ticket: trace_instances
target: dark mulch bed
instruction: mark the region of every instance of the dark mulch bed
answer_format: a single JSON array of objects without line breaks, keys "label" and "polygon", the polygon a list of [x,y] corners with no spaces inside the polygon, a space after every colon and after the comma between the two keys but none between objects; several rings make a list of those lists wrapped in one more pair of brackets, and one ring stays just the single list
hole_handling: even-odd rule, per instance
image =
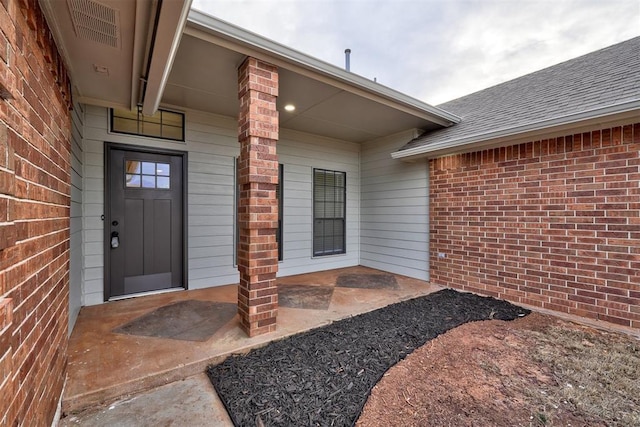
[{"label": "dark mulch bed", "polygon": [[233,355],[220,364],[208,368],[207,373],[236,426],[326,426],[350,426],[355,423],[373,387],[387,370],[414,350],[440,334],[469,321],[492,319],[510,320],[528,314],[528,310],[503,301],[450,290],[442,290],[434,294],[395,304],[278,341],[243,355]]}]

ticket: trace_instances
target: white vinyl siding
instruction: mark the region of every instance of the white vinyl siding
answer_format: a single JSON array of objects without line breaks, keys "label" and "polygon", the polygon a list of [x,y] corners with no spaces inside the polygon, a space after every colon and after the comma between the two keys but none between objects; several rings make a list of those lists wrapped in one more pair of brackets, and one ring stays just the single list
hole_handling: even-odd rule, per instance
[{"label": "white vinyl siding", "polygon": [[[176,150],[188,152],[187,200],[188,204],[187,261],[188,289],[195,289],[237,283],[239,275],[234,260],[235,187],[234,162],[239,153],[239,144],[237,138],[237,123],[235,119],[188,111],[186,115],[186,141],[182,143],[108,132],[108,108],[86,106],[83,144],[84,156],[83,197],[84,257],[84,305],[101,304],[104,300],[104,265],[103,222],[100,217],[104,212],[104,143],[108,142]],[[277,150],[280,163],[284,164],[283,261],[279,263],[279,276],[289,275],[359,265],[359,145],[281,129]],[[346,254],[313,258],[312,253],[312,184],[313,168],[345,171],[347,175],[347,219]]]},{"label": "white vinyl siding", "polygon": [[[360,214],[360,173],[359,168],[360,154],[360,146],[356,144],[282,129],[277,149],[279,162],[284,165],[284,206],[283,229],[284,251],[283,260],[279,265],[278,277],[359,265],[360,253]],[[346,253],[342,254],[318,257],[313,256],[313,168],[342,171],[346,173]]]},{"label": "white vinyl siding", "polygon": [[85,159],[85,189],[84,212],[85,238],[84,242],[85,258],[85,305],[101,304],[104,300],[104,265],[103,222],[100,217],[104,212],[104,143],[109,142],[188,152],[188,178],[187,187],[188,213],[187,220],[188,256],[187,269],[189,290],[238,282],[238,273],[233,262],[234,168],[234,157],[238,156],[237,127],[236,120],[190,112],[186,117],[186,143],[181,143],[121,134],[109,134],[108,129],[108,109],[86,105],[86,116],[84,141]]},{"label": "white vinyl siding", "polygon": [[83,302],[83,231],[82,223],[83,219],[82,209],[83,197],[83,159],[82,138],[84,114],[84,106],[75,104],[71,114],[72,121],[71,128],[71,190],[70,213],[70,256],[69,299],[69,333],[71,333]]},{"label": "white vinyl siding", "polygon": [[409,163],[391,159],[390,153],[397,150],[416,134],[406,132],[397,135],[363,144],[361,170],[362,175],[361,196],[361,265],[424,280],[429,280],[429,228],[428,217],[429,203],[428,170],[427,162],[421,161]]},{"label": "white vinyl siding", "polygon": [[103,303],[103,279],[104,275],[103,268],[103,222],[101,218],[104,212],[104,139],[98,139],[106,133],[106,123],[102,123],[106,117],[106,109],[96,109],[85,105],[85,117],[83,139],[84,160],[83,169],[83,232],[84,254],[83,258],[84,282],[83,291],[84,305],[91,305]]}]

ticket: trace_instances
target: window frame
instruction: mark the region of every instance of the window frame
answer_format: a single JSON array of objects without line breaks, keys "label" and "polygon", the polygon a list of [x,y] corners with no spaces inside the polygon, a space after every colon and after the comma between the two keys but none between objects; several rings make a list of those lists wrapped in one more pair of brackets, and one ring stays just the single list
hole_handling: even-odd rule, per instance
[{"label": "window frame", "polygon": [[[176,129],[178,126],[169,125],[163,123],[162,116],[163,113],[169,113],[177,115],[181,117],[181,137],[177,138],[147,133],[140,131],[141,126],[145,121],[140,106],[138,110],[130,111],[130,113],[136,113],[138,118],[134,119],[137,124],[138,132],[130,132],[116,129],[114,126],[114,118],[119,118],[134,121],[133,119],[116,115],[116,109],[112,108],[109,109],[109,129],[111,133],[138,136],[149,138],[153,138],[171,141],[181,142],[185,142],[185,127],[186,123],[185,118],[185,113],[168,109],[158,108],[157,113],[160,113],[160,123],[159,123],[161,134],[162,132],[163,126],[170,126]],[[126,111],[122,109],[118,111]]]},{"label": "window frame", "polygon": [[[313,229],[312,232],[312,257],[320,257],[338,255],[343,255],[347,253],[346,247],[347,221],[347,173],[344,171],[331,170],[322,168],[313,168],[312,175],[312,210]],[[340,174],[343,178],[343,187],[333,185],[334,189],[341,188],[342,192],[342,216],[324,217],[320,218],[316,217],[317,205],[316,188],[316,175],[318,172],[329,173],[336,175]],[[317,221],[326,221],[328,220],[342,220],[342,234],[341,249],[334,249],[327,250],[325,243],[328,236],[323,233],[322,239],[324,239],[323,244],[323,249],[320,251],[316,251],[316,234]],[[330,201],[325,199],[321,203],[328,203],[326,202],[336,203],[335,194],[334,192],[334,199]],[[335,238],[335,234],[332,236]]]},{"label": "window frame", "polygon": [[278,261],[283,261],[284,255],[283,247],[284,233],[283,229],[284,223],[284,217],[283,213],[284,207],[284,164],[280,163],[278,165],[278,184],[276,190],[276,196],[278,204],[278,227],[276,233],[276,239],[278,246]]}]

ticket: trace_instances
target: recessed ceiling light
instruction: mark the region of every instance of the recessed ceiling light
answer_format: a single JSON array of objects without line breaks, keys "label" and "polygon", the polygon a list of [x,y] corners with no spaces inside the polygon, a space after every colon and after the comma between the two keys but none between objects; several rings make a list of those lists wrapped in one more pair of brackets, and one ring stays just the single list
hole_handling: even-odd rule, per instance
[{"label": "recessed ceiling light", "polygon": [[292,104],[288,104],[284,106],[284,109],[289,112],[290,112],[294,111],[296,107],[294,107],[296,106]]}]

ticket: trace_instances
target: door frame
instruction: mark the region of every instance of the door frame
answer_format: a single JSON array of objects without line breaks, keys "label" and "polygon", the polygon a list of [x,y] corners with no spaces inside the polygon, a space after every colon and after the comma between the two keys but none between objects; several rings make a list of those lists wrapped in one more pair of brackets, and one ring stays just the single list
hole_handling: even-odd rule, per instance
[{"label": "door frame", "polygon": [[110,228],[106,225],[111,223],[111,179],[112,167],[110,158],[112,150],[129,151],[143,153],[177,156],[182,158],[182,237],[182,252],[183,256],[182,265],[182,278],[184,291],[188,289],[188,206],[187,202],[188,196],[187,168],[188,160],[188,152],[175,150],[118,143],[108,142],[104,142],[104,197],[103,234],[104,268],[103,300],[107,303],[110,299]]}]

